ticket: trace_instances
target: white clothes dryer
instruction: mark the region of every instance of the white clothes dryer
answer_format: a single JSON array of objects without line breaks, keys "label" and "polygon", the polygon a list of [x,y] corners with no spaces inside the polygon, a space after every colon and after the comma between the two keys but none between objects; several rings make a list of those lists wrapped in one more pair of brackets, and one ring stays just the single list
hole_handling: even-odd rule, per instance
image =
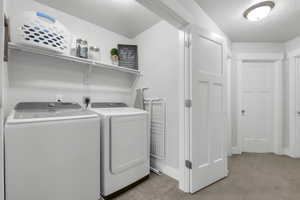
[{"label": "white clothes dryer", "polygon": [[148,177],[150,170],[150,138],[149,131],[148,114],[146,111],[134,108],[128,107],[123,103],[91,103],[91,110],[99,114],[101,122],[101,168],[101,193],[104,198],[108,198],[133,185],[140,180]]}]

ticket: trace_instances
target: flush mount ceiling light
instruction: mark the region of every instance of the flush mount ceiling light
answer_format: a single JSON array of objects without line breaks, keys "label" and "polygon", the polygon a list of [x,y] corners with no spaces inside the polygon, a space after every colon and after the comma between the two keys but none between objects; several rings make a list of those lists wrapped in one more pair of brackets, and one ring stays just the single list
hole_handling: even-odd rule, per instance
[{"label": "flush mount ceiling light", "polygon": [[274,2],[270,1],[265,1],[256,4],[247,9],[244,13],[244,17],[250,21],[259,21],[267,17],[270,13],[273,8],[274,8],[275,4]]}]

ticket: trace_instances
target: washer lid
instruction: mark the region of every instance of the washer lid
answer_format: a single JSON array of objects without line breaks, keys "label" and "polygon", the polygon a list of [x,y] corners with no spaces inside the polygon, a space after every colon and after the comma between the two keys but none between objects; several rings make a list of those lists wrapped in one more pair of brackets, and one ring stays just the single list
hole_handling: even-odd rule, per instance
[{"label": "washer lid", "polygon": [[101,115],[112,116],[116,116],[133,115],[146,114],[148,113],[144,110],[139,109],[135,108],[129,107],[124,103],[108,102],[95,102],[91,104],[91,110]]},{"label": "washer lid", "polygon": [[148,114],[148,112],[144,110],[128,107],[124,107],[122,108],[91,108],[91,110],[101,115],[108,116],[120,116],[133,115]]},{"label": "washer lid", "polygon": [[93,117],[97,117],[96,113],[91,111],[82,109],[80,105],[76,103],[68,103],[46,102],[24,102],[16,105],[14,110],[7,119],[7,123],[24,123],[29,122],[50,121],[57,120],[72,119],[89,118]]},{"label": "washer lid", "polygon": [[78,103],[66,102],[21,102],[16,105],[15,108],[16,111],[25,112],[40,111],[59,110],[63,110],[68,109],[77,110],[82,108]]},{"label": "washer lid", "polygon": [[125,103],[113,102],[95,102],[91,104],[91,108],[113,108],[128,107]]}]

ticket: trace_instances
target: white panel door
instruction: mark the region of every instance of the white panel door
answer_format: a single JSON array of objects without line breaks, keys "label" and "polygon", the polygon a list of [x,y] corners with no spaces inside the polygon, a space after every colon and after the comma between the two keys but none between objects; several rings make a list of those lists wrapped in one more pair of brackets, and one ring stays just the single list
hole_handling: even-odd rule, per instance
[{"label": "white panel door", "polygon": [[192,168],[190,171],[190,191],[193,193],[225,177],[227,172],[226,140],[225,111],[225,96],[226,88],[224,87],[223,58],[223,44],[206,34],[206,35],[198,30],[193,30],[191,36],[191,82],[190,81],[191,86],[190,95],[192,99],[191,117],[190,142],[190,156],[192,163]]},{"label": "white panel door", "polygon": [[273,90],[274,64],[269,62],[243,62],[240,82],[241,86],[241,100],[240,121],[240,125],[239,130],[242,137],[242,152],[254,152],[259,153],[272,152],[273,118]]}]

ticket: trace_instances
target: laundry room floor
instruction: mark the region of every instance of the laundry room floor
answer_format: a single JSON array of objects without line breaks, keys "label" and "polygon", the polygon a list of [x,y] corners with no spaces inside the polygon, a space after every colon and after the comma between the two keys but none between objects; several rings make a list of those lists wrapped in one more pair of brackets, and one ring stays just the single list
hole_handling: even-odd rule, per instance
[{"label": "laundry room floor", "polygon": [[228,177],[192,195],[184,193],[179,190],[177,181],[165,175],[159,176],[151,174],[149,179],[134,188],[119,196],[114,200],[300,200],[300,159],[294,159],[284,156],[279,156],[271,154],[259,154],[245,153],[241,155],[229,158],[229,163],[230,173]]}]

